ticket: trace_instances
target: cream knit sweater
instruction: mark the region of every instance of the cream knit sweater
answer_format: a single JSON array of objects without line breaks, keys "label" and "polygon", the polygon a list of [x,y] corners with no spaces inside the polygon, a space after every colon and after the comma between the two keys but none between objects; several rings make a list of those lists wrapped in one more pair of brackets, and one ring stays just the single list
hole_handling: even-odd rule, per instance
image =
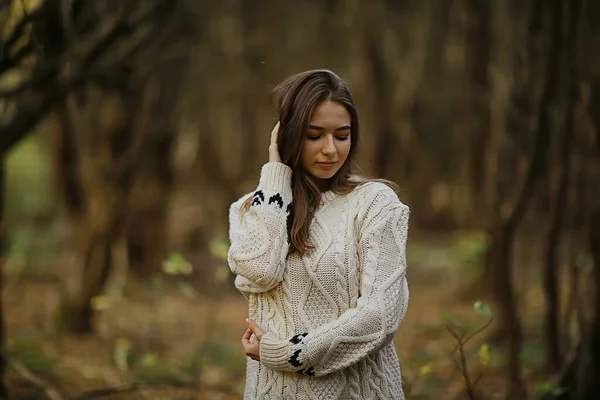
[{"label": "cream knit sweater", "polygon": [[[393,191],[382,183],[366,183],[344,196],[325,191],[310,228],[310,239],[315,247],[303,257],[293,254],[288,257],[287,229],[292,201],[291,169],[284,164],[270,162],[263,166],[257,190],[233,203],[230,209],[230,246],[228,261],[232,272],[236,274],[235,285],[249,300],[249,314],[266,332],[260,344],[260,363],[248,358],[244,399],[357,399],[404,399],[400,369],[393,339],[407,308],[409,293],[407,284],[405,251],[408,231],[409,208],[401,202]],[[240,207],[252,195],[253,199],[249,211],[241,215]]]}]

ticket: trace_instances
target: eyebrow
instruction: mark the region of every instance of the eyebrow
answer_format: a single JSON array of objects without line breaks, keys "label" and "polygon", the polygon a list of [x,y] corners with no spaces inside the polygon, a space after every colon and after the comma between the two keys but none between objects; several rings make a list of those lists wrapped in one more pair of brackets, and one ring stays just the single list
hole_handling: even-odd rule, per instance
[{"label": "eyebrow", "polygon": [[[351,129],[350,125],[345,125],[335,129],[335,131],[340,131],[349,130]],[[318,126],[310,124],[309,127],[309,129],[317,130],[321,131],[325,130],[325,128]]]}]

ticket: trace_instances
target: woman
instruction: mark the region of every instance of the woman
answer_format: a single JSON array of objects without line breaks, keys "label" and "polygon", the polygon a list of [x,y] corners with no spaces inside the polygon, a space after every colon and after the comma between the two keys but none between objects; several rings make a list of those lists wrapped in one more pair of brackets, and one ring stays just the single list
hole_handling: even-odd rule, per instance
[{"label": "woman", "polygon": [[345,82],[331,71],[315,70],[293,75],[275,89],[280,121],[272,131],[268,162],[263,166],[256,191],[241,198],[230,206],[230,235],[229,266],[236,276],[235,285],[249,300],[248,328],[241,341],[248,358],[244,399],[404,399],[399,362],[392,340],[406,311],[409,294],[405,276],[406,266],[405,252],[408,228],[409,208],[401,202],[390,186],[380,181],[362,179],[352,173],[351,165],[357,151],[359,128],[357,112]]}]

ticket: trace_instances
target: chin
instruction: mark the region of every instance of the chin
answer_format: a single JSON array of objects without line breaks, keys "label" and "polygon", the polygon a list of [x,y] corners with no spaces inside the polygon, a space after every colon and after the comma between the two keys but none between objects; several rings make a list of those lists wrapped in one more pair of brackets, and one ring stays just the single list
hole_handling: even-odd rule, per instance
[{"label": "chin", "polygon": [[338,171],[339,170],[331,171],[323,171],[319,170],[317,171],[310,171],[310,174],[317,179],[326,180],[330,179],[334,177]]}]

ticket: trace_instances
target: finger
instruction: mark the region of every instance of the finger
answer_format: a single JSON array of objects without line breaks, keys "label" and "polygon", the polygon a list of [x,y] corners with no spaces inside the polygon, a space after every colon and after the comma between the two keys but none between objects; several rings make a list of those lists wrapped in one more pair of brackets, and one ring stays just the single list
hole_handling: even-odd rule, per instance
[{"label": "finger", "polygon": [[241,341],[243,346],[250,345],[251,343],[251,341],[250,340],[253,333],[253,331],[249,328],[248,328],[242,337]]},{"label": "finger", "polygon": [[262,330],[255,321],[251,320],[248,319],[247,322],[249,329],[251,329],[254,333],[259,341],[260,340],[261,340],[264,333]]},{"label": "finger", "polygon": [[279,120],[273,129],[271,135],[271,139],[270,143],[273,145],[277,145],[277,140],[279,129],[280,123]]}]

